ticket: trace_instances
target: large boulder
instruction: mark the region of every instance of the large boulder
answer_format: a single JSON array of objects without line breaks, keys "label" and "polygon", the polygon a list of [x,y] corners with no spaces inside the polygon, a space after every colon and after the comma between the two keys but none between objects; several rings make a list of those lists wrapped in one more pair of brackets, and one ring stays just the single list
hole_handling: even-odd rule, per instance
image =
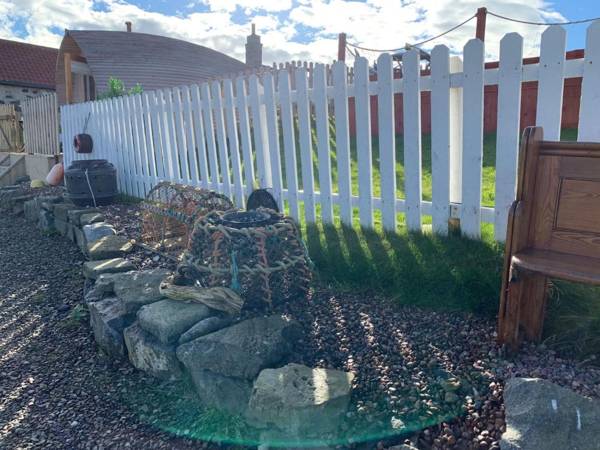
[{"label": "large boulder", "polygon": [[158,378],[170,380],[179,379],[182,374],[180,363],[176,357],[175,346],[171,345],[167,345],[160,342],[150,334],[145,331],[136,323],[124,329],[124,339],[130,361],[134,367]]},{"label": "large boulder", "polygon": [[99,212],[86,212],[85,214],[81,214],[79,217],[79,225],[82,226],[88,225],[94,223],[103,222],[105,221],[105,217]]},{"label": "large boulder", "polygon": [[132,250],[133,246],[130,240],[126,236],[114,235],[109,235],[101,238],[94,242],[87,243],[85,250],[90,260],[97,260],[121,257]]},{"label": "large boulder", "polygon": [[254,380],[261,370],[276,366],[291,350],[293,345],[301,335],[301,330],[298,324],[278,316],[269,316],[250,319],[201,337],[178,347],[177,356],[191,374],[206,370],[229,377],[250,380]]},{"label": "large boulder", "polygon": [[125,314],[121,303],[117,298],[114,297],[87,304],[90,315],[90,324],[93,330],[96,342],[101,349],[112,358],[120,359],[126,356],[126,351],[123,336],[124,329],[132,323],[135,317]]},{"label": "large boulder", "polygon": [[84,215],[95,213],[99,213],[99,210],[95,208],[84,208],[82,209],[72,209],[67,212],[67,217],[69,222],[76,226],[85,225],[81,223],[80,218]]},{"label": "large boulder", "polygon": [[198,322],[212,316],[216,313],[204,305],[199,303],[186,302],[177,300],[166,299],[146,305],[140,308],[137,314],[138,321],[140,327],[154,336],[161,342],[165,344],[175,343],[184,332]]},{"label": "large boulder", "polygon": [[280,368],[262,370],[254,384],[246,415],[250,423],[262,428],[274,427],[291,435],[298,436],[305,434],[320,434],[334,431],[338,429],[345,414],[350,400],[354,375],[351,373],[335,370],[319,368],[312,368],[302,365],[293,363]]},{"label": "large boulder", "polygon": [[513,378],[507,381],[504,392],[505,415],[507,428],[500,443],[501,450],[600,450],[600,403],[586,398],[570,390],[545,380],[534,378]]}]

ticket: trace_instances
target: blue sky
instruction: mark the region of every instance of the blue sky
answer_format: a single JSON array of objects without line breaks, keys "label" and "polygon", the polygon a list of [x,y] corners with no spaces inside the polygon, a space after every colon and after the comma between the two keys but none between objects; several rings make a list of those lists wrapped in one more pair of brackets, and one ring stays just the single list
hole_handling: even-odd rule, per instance
[{"label": "blue sky", "polygon": [[[483,5],[500,14],[531,21],[561,21],[600,16],[600,0],[461,0],[188,0],[0,0],[0,37],[25,41],[48,46],[59,46],[64,29],[101,29],[124,30],[124,20],[132,20],[135,31],[165,35],[205,45],[243,59],[245,38],[250,28],[250,23],[255,22],[264,42],[264,63],[281,62],[295,59],[328,62],[336,58],[336,35],[341,31],[347,32],[349,41],[376,48],[394,48],[428,38],[449,28],[473,14],[478,7]],[[536,55],[540,36],[544,28],[504,21],[494,17],[488,17],[486,52],[489,60],[497,57],[500,38],[507,32],[519,32],[524,38],[526,55]],[[428,49],[437,44],[445,44],[455,53],[460,53],[463,46],[474,35],[474,20],[459,29],[424,47]],[[568,49],[582,48],[585,42],[586,25],[567,26]],[[374,60],[377,55],[366,52],[362,54]]]}]

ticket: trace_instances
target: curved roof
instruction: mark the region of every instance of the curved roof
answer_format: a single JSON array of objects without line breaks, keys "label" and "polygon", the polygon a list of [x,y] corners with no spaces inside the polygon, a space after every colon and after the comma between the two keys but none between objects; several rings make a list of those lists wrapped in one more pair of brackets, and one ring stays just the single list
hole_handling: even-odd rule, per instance
[{"label": "curved roof", "polygon": [[242,71],[248,68],[244,63],[212,49],[181,40],[161,36],[135,32],[67,30],[65,35],[71,37],[80,49],[93,75],[97,89],[101,92],[106,89],[108,80],[111,76],[122,80],[128,89],[138,82],[145,91],[181,85],[196,83],[217,76]]}]

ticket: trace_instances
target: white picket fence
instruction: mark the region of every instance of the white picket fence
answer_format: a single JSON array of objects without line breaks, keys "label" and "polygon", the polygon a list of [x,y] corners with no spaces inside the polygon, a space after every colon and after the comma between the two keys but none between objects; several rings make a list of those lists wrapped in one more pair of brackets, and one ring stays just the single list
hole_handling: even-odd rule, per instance
[{"label": "white picket fence", "polygon": [[[49,93],[21,102],[21,106],[23,122],[23,139],[26,153],[37,154],[56,155],[60,153],[59,140],[59,111],[57,101],[56,93]],[[70,148],[68,145],[64,148]]]},{"label": "white picket fence", "polygon": [[[367,59],[358,57],[351,72],[342,61],[333,63],[328,84],[325,65],[314,65],[312,88],[308,84],[306,67],[278,71],[276,84],[273,71],[257,76],[220,81],[62,107],[61,119],[66,165],[78,158],[106,158],[117,166],[120,191],[142,198],[157,181],[168,180],[216,190],[232,197],[240,208],[255,185],[272,188],[278,203],[298,220],[303,202],[305,221],[331,223],[338,212],[342,222],[350,225],[357,214],[361,226],[374,227],[374,212],[379,209],[385,230],[396,230],[399,213],[404,213],[409,230],[421,230],[424,215],[431,215],[434,232],[447,234],[449,217],[459,218],[464,235],[479,238],[482,222],[494,223],[496,239],[504,240],[508,209],[515,195],[518,153],[521,82],[539,80],[537,124],[544,127],[546,139],[559,139],[564,78],[583,77],[578,139],[600,141],[600,125],[596,109],[600,103],[600,21],[588,27],[584,59],[565,60],[566,31],[558,26],[548,28],[542,35],[540,64],[522,65],[523,38],[511,32],[501,40],[499,69],[484,69],[484,44],[475,38],[465,45],[462,59],[450,56],[447,46],[436,46],[431,53],[431,75],[421,75],[418,51],[408,51],[403,58],[403,79],[394,79],[391,54],[381,54],[377,66],[377,81],[370,81]],[[482,206],[483,101],[484,85],[499,85],[497,122],[495,208]],[[432,131],[432,202],[423,200],[422,183],[420,105],[422,91],[431,91]],[[394,116],[394,95],[398,93],[403,93],[405,198],[397,198]],[[380,197],[374,197],[370,96],[377,96],[380,180]],[[88,132],[94,137],[94,153],[88,156],[73,153],[72,136],[81,132],[89,114]],[[357,161],[351,159],[349,128],[349,101],[352,97],[355,109]],[[334,130],[337,183],[333,180],[329,130]],[[358,169],[358,191],[352,189],[351,164]],[[318,192],[315,188],[314,167],[318,167]],[[330,114],[336,126],[330,129]]]}]

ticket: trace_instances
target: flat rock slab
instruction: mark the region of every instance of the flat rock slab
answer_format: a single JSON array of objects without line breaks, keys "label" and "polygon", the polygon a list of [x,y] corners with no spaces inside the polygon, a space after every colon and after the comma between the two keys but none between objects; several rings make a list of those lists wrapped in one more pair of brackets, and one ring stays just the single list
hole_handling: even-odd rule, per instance
[{"label": "flat rock slab", "polygon": [[90,214],[95,213],[99,213],[99,210],[95,208],[81,208],[79,209],[72,209],[67,212],[67,217],[69,222],[76,226],[84,225],[80,221],[81,216]]},{"label": "flat rock slab", "polygon": [[151,335],[144,331],[136,322],[124,330],[124,339],[130,361],[134,367],[158,378],[171,380],[181,378],[182,373],[180,364],[175,353],[175,346],[161,343]]},{"label": "flat rock slab", "polygon": [[253,425],[260,427],[275,427],[290,434],[299,436],[303,434],[319,434],[334,431],[338,429],[345,414],[350,400],[354,374],[336,370],[309,367],[293,363],[280,368],[262,370],[255,381],[246,416]]},{"label": "flat rock slab", "polygon": [[88,212],[79,216],[79,224],[82,226],[88,225],[94,223],[104,222],[105,218],[101,213],[97,212]]},{"label": "flat rock slab", "polygon": [[66,222],[68,221],[68,213],[70,210],[81,209],[75,205],[71,203],[63,202],[65,203],[59,203],[55,204],[53,208],[53,212],[56,218],[61,221]]},{"label": "flat rock slab", "polygon": [[121,257],[132,250],[133,246],[130,240],[126,236],[114,235],[109,235],[101,238],[94,242],[87,243],[86,252],[90,260],[110,259],[111,258]]},{"label": "flat rock slab", "polygon": [[229,317],[219,317],[215,316],[213,317],[209,317],[198,322],[181,335],[178,342],[180,344],[188,342],[200,337],[217,331],[230,325],[233,320]]},{"label": "flat rock slab", "polygon": [[124,341],[123,334],[124,329],[134,321],[134,316],[125,314],[120,301],[116,297],[112,297],[88,304],[90,316],[90,324],[93,330],[95,339],[98,346],[112,358],[117,359],[123,359],[127,354]]},{"label": "flat rock slab", "polygon": [[600,450],[600,402],[588,399],[567,388],[562,387],[545,380],[534,378],[512,378],[507,381],[504,392],[505,411],[507,428],[500,443],[501,450]]},{"label": "flat rock slab", "polygon": [[86,278],[96,280],[100,275],[110,273],[127,272],[133,270],[134,268],[133,264],[129,261],[122,258],[115,258],[96,261],[88,261],[83,264],[83,273]]},{"label": "flat rock slab", "polygon": [[166,299],[143,306],[137,313],[138,322],[140,327],[154,336],[162,343],[167,344],[175,343],[184,332],[198,322],[216,314],[203,304]]},{"label": "flat rock slab", "polygon": [[269,316],[250,319],[201,337],[178,347],[177,356],[192,375],[197,372],[206,370],[229,377],[250,380],[254,380],[262,369],[273,367],[288,355],[295,343],[301,337],[301,329],[297,323],[278,316]]},{"label": "flat rock slab", "polygon": [[106,236],[115,235],[116,231],[113,226],[105,222],[101,222],[83,226],[82,229],[85,239],[86,244],[93,243],[101,238]]}]

